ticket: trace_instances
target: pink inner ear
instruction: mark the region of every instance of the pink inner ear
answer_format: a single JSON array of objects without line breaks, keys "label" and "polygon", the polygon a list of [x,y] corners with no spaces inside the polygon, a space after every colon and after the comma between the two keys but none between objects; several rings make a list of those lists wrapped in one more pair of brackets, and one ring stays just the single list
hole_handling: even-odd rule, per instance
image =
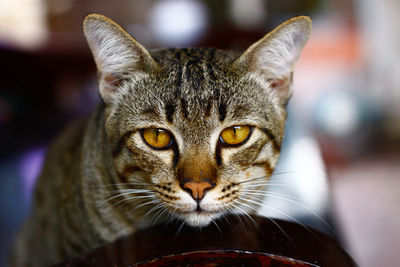
[{"label": "pink inner ear", "polygon": [[270,87],[273,88],[281,87],[283,85],[287,82],[288,78],[284,78],[280,79],[269,79],[266,81],[270,82]]},{"label": "pink inner ear", "polygon": [[286,104],[291,95],[291,94],[291,93],[292,73],[288,78],[288,76],[280,78],[270,78],[266,80],[270,83],[270,89],[277,97],[278,95],[279,100],[282,104]]},{"label": "pink inner ear", "polygon": [[119,87],[122,83],[122,78],[115,74],[108,74],[103,78],[105,82],[109,85],[113,87]]}]

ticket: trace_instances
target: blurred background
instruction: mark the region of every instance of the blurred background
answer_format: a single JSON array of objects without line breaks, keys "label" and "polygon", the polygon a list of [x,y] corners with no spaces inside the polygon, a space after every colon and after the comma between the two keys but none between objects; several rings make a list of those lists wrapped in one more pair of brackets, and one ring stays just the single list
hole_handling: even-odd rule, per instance
[{"label": "blurred background", "polygon": [[[294,96],[291,101],[287,135],[291,140],[282,155],[279,170],[273,178],[279,180],[279,174],[286,173],[288,183],[296,184],[300,191],[293,195],[294,201],[286,201],[286,206],[312,207],[304,210],[314,215],[314,224],[327,220],[335,230],[331,233],[362,267],[387,266],[398,266],[396,255],[400,249],[400,31],[399,23],[400,0],[269,0],[120,0],[116,1],[98,0],[1,0],[0,8],[0,266],[3,266],[11,239],[21,221],[29,211],[32,188],[39,171],[49,142],[71,120],[89,113],[99,101],[95,67],[81,29],[82,20],[87,13],[99,13],[110,17],[120,24],[147,48],[165,47],[208,46],[226,49],[243,50],[281,22],[293,16],[308,15],[313,19],[313,33],[296,68],[294,83]],[[301,220],[304,216],[288,210],[285,217]]]}]

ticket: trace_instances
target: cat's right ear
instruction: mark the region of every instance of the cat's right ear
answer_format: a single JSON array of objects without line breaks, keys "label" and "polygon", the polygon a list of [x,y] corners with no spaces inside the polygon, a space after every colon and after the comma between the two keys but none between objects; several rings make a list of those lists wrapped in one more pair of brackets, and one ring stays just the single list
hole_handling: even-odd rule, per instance
[{"label": "cat's right ear", "polygon": [[129,77],[134,78],[144,73],[153,71],[158,65],[151,56],[149,52],[120,26],[109,18],[98,14],[90,14],[84,19],[83,26],[84,32],[90,48],[93,54],[99,75],[99,86],[100,94],[105,103],[109,104],[113,102],[121,95],[123,88],[121,88],[122,81]]},{"label": "cat's right ear", "polygon": [[291,95],[291,83],[294,66],[311,33],[311,18],[304,16],[299,16],[286,21],[248,48],[235,62],[236,66],[243,70],[246,73],[255,73],[257,78],[266,81],[264,84],[268,84],[268,92],[273,94],[281,104],[286,104]]}]

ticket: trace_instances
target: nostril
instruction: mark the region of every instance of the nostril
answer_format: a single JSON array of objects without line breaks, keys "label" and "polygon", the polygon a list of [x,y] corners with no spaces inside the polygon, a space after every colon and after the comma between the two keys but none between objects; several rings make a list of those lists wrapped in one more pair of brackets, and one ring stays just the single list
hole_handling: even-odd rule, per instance
[{"label": "nostril", "polygon": [[196,182],[192,180],[188,180],[181,182],[180,185],[184,191],[188,192],[196,201],[202,199],[204,196],[206,191],[207,191],[215,187],[215,183],[212,182],[208,180],[204,180],[200,182]]},{"label": "nostril", "polygon": [[190,194],[192,194],[192,192],[191,188],[186,185],[189,181],[183,181],[185,182],[180,182],[180,186],[182,189]]},{"label": "nostril", "polygon": [[205,190],[210,190],[214,188],[216,185],[216,183],[212,181],[207,181],[210,183],[211,187],[210,187]]}]

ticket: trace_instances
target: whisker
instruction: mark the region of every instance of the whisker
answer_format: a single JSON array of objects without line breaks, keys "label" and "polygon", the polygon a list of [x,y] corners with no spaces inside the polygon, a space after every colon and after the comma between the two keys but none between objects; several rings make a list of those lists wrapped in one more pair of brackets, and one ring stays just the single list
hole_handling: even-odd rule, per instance
[{"label": "whisker", "polygon": [[150,225],[154,225],[157,221],[159,216],[167,210],[166,208],[165,210],[166,204],[167,203],[161,202],[148,211],[146,213],[143,217],[145,217],[151,213],[152,212],[156,211],[156,212],[153,216],[151,220]]},{"label": "whisker", "polygon": [[147,196],[134,196],[122,199],[123,200],[120,200],[113,204],[114,208],[115,207],[124,202],[131,201],[129,200],[133,200],[136,199],[134,200],[142,199],[153,198],[154,200],[154,197],[150,195],[145,195]]},{"label": "whisker", "polygon": [[162,202],[158,204],[153,207],[145,213],[143,217],[146,217],[148,215],[152,212],[156,210],[161,208],[162,207],[166,205],[164,202]]},{"label": "whisker", "polygon": [[[256,227],[260,227],[258,225],[250,215],[244,210],[237,205],[235,205],[236,208],[242,211],[245,216],[251,220]],[[242,205],[250,208],[249,206],[244,203],[242,203],[237,199],[235,200],[233,200],[233,202],[238,203],[240,205]]]},{"label": "whisker", "polygon": [[229,207],[228,205],[227,207],[232,213],[238,221],[239,221],[243,228],[244,229],[246,228],[241,218],[238,214],[236,210],[235,211],[233,207],[237,207],[236,206],[234,203],[230,203]]},{"label": "whisker", "polygon": [[319,176],[326,178],[328,178],[328,175],[324,173],[319,172],[307,171],[283,171],[279,172],[275,172],[271,174],[271,177],[277,175],[294,174],[307,174]]},{"label": "whisker", "polygon": [[[167,221],[165,226],[171,223],[176,220],[177,220],[177,219],[173,213],[173,212],[172,212],[168,210],[167,209],[169,217]],[[175,208],[174,212],[175,210],[176,210]]]},{"label": "whisker", "polygon": [[[305,225],[298,220],[286,213],[265,203],[261,203],[257,202],[247,199],[245,200],[243,200],[257,205],[264,206],[277,212],[285,216],[295,222],[301,226],[314,236],[316,237],[314,233],[310,230],[310,228]],[[259,211],[257,208],[257,212]]]},{"label": "whisker", "polygon": [[[269,217],[264,217],[267,218],[276,226],[277,226],[288,239],[288,240],[292,241],[292,240],[287,233],[283,229],[274,219]],[[248,205],[245,203],[240,203],[245,206],[246,206],[251,209],[252,209],[256,212],[258,212],[258,209],[257,208],[252,206],[253,205]],[[244,201],[246,201],[245,199]]]},{"label": "whisker", "polygon": [[222,232],[220,228],[214,219],[213,221],[212,219],[212,222],[216,227],[221,234]]},{"label": "whisker", "polygon": [[152,204],[159,203],[159,200],[157,199],[153,199],[155,200],[148,201],[141,204],[135,207],[128,211],[130,212],[140,208],[141,207]]},{"label": "whisker", "polygon": [[158,212],[154,215],[152,221],[151,220],[151,225],[155,224],[165,212],[169,212],[167,208],[164,208],[168,205],[165,205],[160,207]]},{"label": "whisker", "polygon": [[329,177],[324,173],[308,171],[282,171],[280,172],[273,172],[269,177],[265,176],[262,176],[253,178],[243,181],[242,181],[237,184],[241,184],[250,182],[262,179],[270,178],[274,176],[276,176],[288,174],[308,174],[315,175],[327,178]]},{"label": "whisker", "polygon": [[288,240],[292,242],[293,241],[292,239],[284,230],[275,220],[275,219],[268,217],[264,217],[270,220],[285,236],[286,238],[287,236]]},{"label": "whisker", "polygon": [[237,184],[241,184],[251,182],[253,181],[267,178],[267,176],[260,176],[262,177],[257,177],[253,178],[243,181],[237,183]]},{"label": "whisker", "polygon": [[103,201],[99,204],[98,204],[97,208],[101,207],[102,206],[106,203],[112,200],[120,197],[126,195],[132,194],[131,192],[128,192],[124,193],[118,194],[107,199]]},{"label": "whisker", "polygon": [[262,183],[260,182],[257,183],[247,184],[246,183],[245,188],[250,187],[254,187],[271,186],[283,186],[292,187],[296,185],[294,185],[285,183],[281,183],[265,182]]},{"label": "whisker", "polygon": [[221,217],[221,221],[222,221],[222,217],[230,227],[230,223],[228,219],[227,220],[227,215],[228,214],[224,213],[220,215],[222,216],[219,218],[217,219],[220,219]]},{"label": "whisker", "polygon": [[[160,210],[154,215],[152,220],[151,223],[152,226],[154,222],[155,224],[161,216],[166,212],[167,212],[170,218],[169,219],[167,223],[169,223],[171,216],[173,216],[173,215],[170,210],[169,210],[165,207],[173,207],[172,205],[166,202],[163,202],[163,205],[159,207]],[[176,209],[177,208],[174,208],[174,212]]]},{"label": "whisker", "polygon": [[151,186],[155,184],[151,183],[145,183],[141,182],[143,183],[117,183],[104,185],[104,187],[108,187],[123,186]]},{"label": "whisker", "polygon": [[186,223],[185,219],[184,221],[183,219],[182,222],[178,228],[175,236],[176,237],[179,235],[182,229]]},{"label": "whisker", "polygon": [[285,200],[299,206],[305,210],[310,212],[312,214],[317,218],[327,227],[334,233],[335,233],[335,231],[329,223],[317,213],[315,211],[308,207],[293,199],[289,198],[283,194],[278,193],[274,192],[259,192],[256,190],[242,190],[248,194],[252,195],[256,195],[268,197],[268,196],[273,198]]},{"label": "whisker", "polygon": [[112,190],[108,192],[111,193],[125,193],[130,192],[139,194],[137,193],[151,193],[156,191],[149,189],[119,189],[117,190]]}]

